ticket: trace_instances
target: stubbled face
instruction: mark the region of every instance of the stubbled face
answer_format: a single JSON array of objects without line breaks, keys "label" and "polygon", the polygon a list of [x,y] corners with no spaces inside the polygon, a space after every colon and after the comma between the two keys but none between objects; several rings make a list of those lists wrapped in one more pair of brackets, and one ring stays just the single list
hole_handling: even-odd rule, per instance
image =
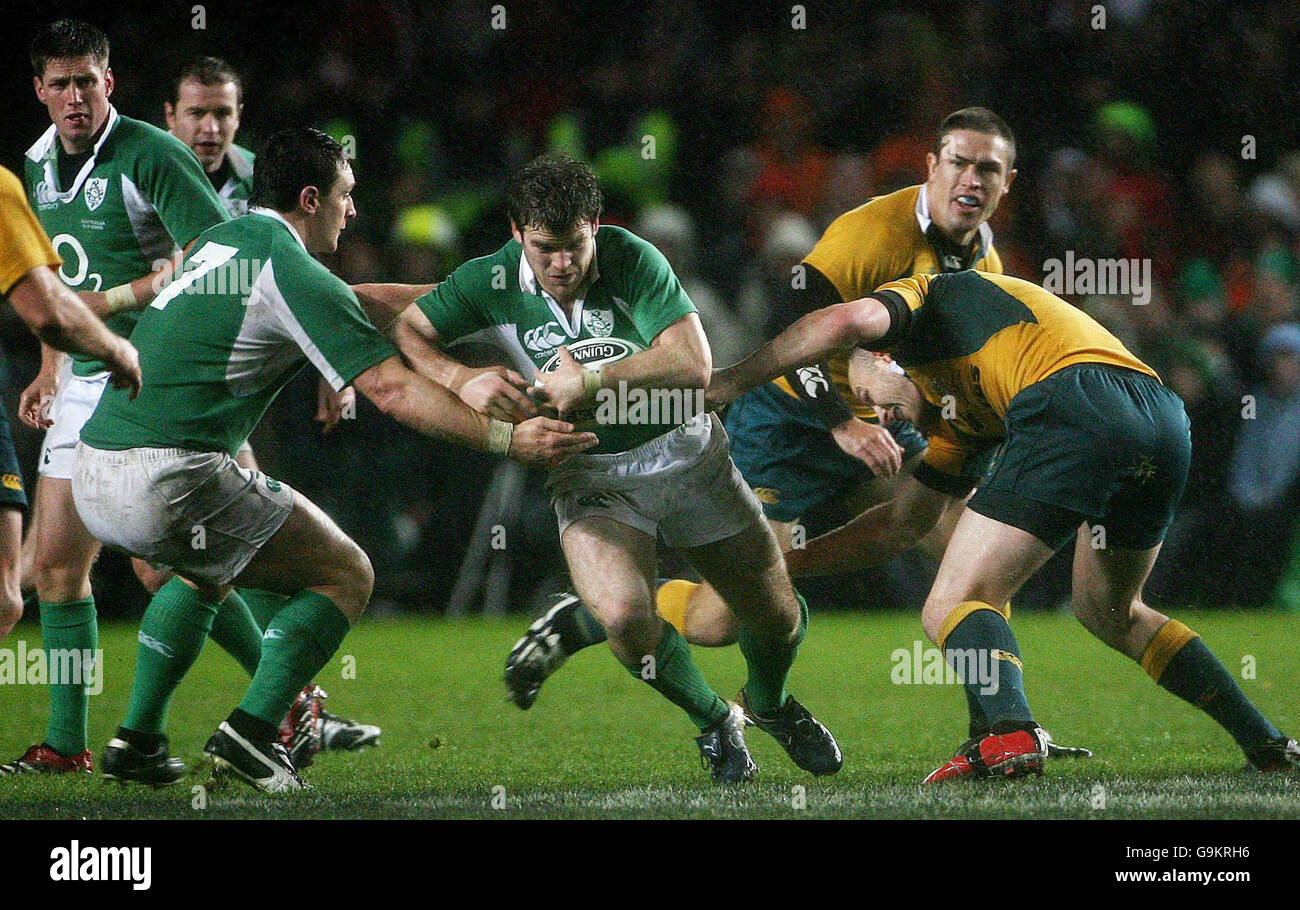
[{"label": "stubbled face", "polygon": [[70,58],[53,58],[47,61],[42,76],[33,78],[37,98],[47,107],[51,121],[55,124],[65,151],[73,154],[87,151],[93,147],[95,137],[106,122],[110,105],[109,100],[114,84],[111,68],[101,66],[90,55]]},{"label": "stubbled face", "polygon": [[345,163],[340,168],[332,186],[325,193],[314,187],[307,187],[300,198],[300,206],[305,213],[303,239],[309,251],[313,253],[332,253],[337,249],[339,237],[348,220],[358,214],[351,195],[356,182],[350,166]]},{"label": "stubbled face", "polygon": [[942,140],[940,154],[927,153],[928,176],[926,186],[931,218],[944,233],[962,245],[969,244],[980,224],[992,217],[1013,182],[1016,172],[1011,166],[1011,150],[1006,140],[996,135],[961,129],[948,133]]},{"label": "stubbled face", "polygon": [[848,368],[849,381],[855,396],[861,403],[874,407],[881,422],[886,423],[898,420],[906,420],[922,427],[929,418],[927,404],[918,387],[905,375],[896,371],[890,360],[863,349],[856,349],[850,357]]},{"label": "stubbled face", "polygon": [[522,244],[525,258],[544,290],[562,304],[571,303],[586,283],[595,255],[595,236],[599,222],[594,220],[589,222],[580,222],[568,231],[558,233],[546,228],[531,226],[521,229],[512,223],[513,236]]},{"label": "stubbled face", "polygon": [[221,166],[239,128],[242,109],[238,99],[238,89],[233,81],[217,85],[205,85],[193,80],[188,80],[180,84],[177,104],[165,103],[165,114],[169,131],[191,149],[208,172],[217,171]]}]

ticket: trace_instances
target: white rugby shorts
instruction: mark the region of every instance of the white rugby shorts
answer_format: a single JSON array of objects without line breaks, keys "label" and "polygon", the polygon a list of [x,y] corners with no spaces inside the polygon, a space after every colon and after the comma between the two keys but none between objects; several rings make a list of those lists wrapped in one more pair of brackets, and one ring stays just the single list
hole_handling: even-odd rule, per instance
[{"label": "white rugby shorts", "polygon": [[87,529],[105,544],[142,558],[159,568],[171,568],[188,579],[221,587],[239,575],[262,547],[277,532],[293,509],[294,490],[260,472],[241,468],[230,454],[172,449],[138,448],[119,451],[98,450],[79,442],[71,486],[77,510]]},{"label": "white rugby shorts", "polygon": [[695,419],[624,453],[575,455],[551,471],[546,487],[558,518],[560,535],[575,521],[602,516],[661,539],[672,548],[692,548],[723,540],[764,519],[759,502],[730,459],[727,434],[715,414],[700,414]]}]

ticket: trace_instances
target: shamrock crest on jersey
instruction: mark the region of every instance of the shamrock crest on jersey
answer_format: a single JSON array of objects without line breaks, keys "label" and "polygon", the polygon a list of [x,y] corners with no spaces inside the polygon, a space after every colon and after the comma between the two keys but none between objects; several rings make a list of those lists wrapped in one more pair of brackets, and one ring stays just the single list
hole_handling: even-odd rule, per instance
[{"label": "shamrock crest on jersey", "polygon": [[104,177],[93,177],[86,180],[84,194],[87,209],[92,212],[99,208],[106,198],[108,186],[108,179]]}]

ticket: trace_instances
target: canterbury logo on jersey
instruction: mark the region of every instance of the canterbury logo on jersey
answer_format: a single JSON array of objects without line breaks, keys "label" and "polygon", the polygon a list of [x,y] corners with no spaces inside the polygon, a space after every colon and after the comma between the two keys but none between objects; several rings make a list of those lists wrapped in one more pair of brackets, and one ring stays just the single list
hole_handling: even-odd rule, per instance
[{"label": "canterbury logo on jersey", "polygon": [[58,195],[56,191],[47,180],[43,180],[38,183],[35,194],[37,202],[39,206],[49,206],[57,203],[57,199]]},{"label": "canterbury logo on jersey", "polygon": [[523,335],[524,344],[527,348],[534,351],[544,351],[556,347],[564,342],[566,337],[561,330],[559,323],[553,321],[527,331]]},{"label": "canterbury logo on jersey", "polygon": [[796,373],[808,397],[817,398],[820,390],[828,390],[831,385],[819,366],[797,368]]}]

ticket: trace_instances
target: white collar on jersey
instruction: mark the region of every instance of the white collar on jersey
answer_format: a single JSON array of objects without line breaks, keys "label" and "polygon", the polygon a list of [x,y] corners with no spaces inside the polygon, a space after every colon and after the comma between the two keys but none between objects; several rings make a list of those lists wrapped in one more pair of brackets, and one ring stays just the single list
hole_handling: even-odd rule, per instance
[{"label": "white collar on jersey", "polygon": [[299,233],[289,221],[280,213],[268,207],[254,206],[249,208],[248,213],[269,217],[282,223],[290,232],[298,244],[306,250],[305,244]]},{"label": "white collar on jersey", "polygon": [[[571,317],[566,315],[553,296],[542,287],[521,249],[519,272],[519,284],[522,292],[542,297],[571,338],[576,338],[580,331],[585,300],[585,295],[576,300],[573,307]],[[586,285],[588,290],[599,277],[599,272],[594,255]]]},{"label": "white collar on jersey", "polygon": [[[56,171],[57,155],[55,144],[58,140],[57,126],[52,123],[45,133],[28,150],[26,154],[29,159],[39,164],[43,162],[45,167],[44,173],[46,182],[51,191],[57,184],[57,175]],[[92,150],[92,154],[85,163],[68,189],[51,197],[61,203],[65,203],[74,198],[88,175],[94,167],[100,150],[120,119],[115,107],[110,104],[106,123]]]},{"label": "white collar on jersey", "polygon": [[[927,232],[932,221],[929,211],[927,188],[925,184],[921,184],[915,209],[915,213],[922,235]],[[987,222],[979,224],[978,233],[980,249],[976,259],[981,259],[987,256],[993,245],[993,233]]]}]

